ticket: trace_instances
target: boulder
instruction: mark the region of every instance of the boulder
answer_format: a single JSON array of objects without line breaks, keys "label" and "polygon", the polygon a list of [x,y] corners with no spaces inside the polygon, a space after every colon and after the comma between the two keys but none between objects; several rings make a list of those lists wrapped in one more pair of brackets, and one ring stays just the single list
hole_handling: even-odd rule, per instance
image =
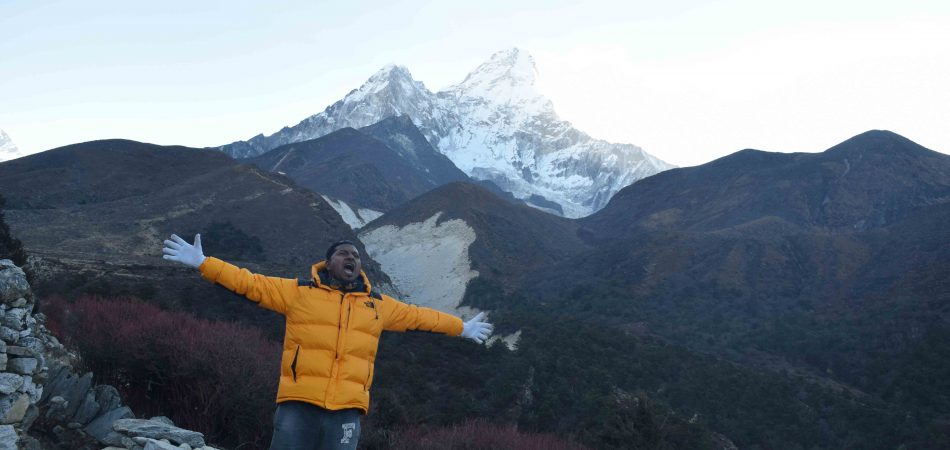
[{"label": "boulder", "polygon": [[63,386],[71,380],[72,376],[71,372],[67,366],[62,366],[52,370],[50,378],[45,387],[46,387],[40,401],[43,402],[49,397],[55,395],[59,395],[63,390]]},{"label": "boulder", "polygon": [[121,403],[121,398],[116,388],[110,385],[97,385],[93,390],[95,394],[95,398],[102,411],[110,411],[119,407]]},{"label": "boulder", "polygon": [[28,348],[32,350],[34,355],[42,354],[45,349],[45,345],[41,339],[36,337],[26,337],[18,341],[18,345],[24,347]]},{"label": "boulder", "polygon": [[175,423],[169,418],[165,416],[156,416],[149,419],[149,420],[163,423],[171,426],[175,426]]},{"label": "boulder", "polygon": [[23,435],[25,436],[21,436],[17,444],[19,450],[44,450],[42,444],[36,439],[30,436]]},{"label": "boulder", "polygon": [[0,428],[0,450],[17,450],[17,445],[16,445],[18,437],[12,425],[2,425]]},{"label": "boulder", "polygon": [[29,400],[29,396],[21,393],[15,393],[0,399],[0,424],[13,424],[19,422],[23,419],[30,404]]},{"label": "boulder", "polygon": [[123,419],[115,422],[113,425],[113,430],[135,437],[142,437],[154,439],[167,439],[174,443],[180,444],[186,443],[193,447],[201,447],[205,445],[204,441],[203,434],[169,425],[159,422],[141,419]]},{"label": "boulder", "polygon": [[0,394],[9,395],[18,390],[23,385],[23,378],[19,375],[11,373],[0,373]]},{"label": "boulder", "polygon": [[[26,317],[30,312],[24,308],[13,308],[6,311],[0,319],[0,324],[13,330],[22,330],[26,325]],[[0,295],[2,295],[2,291],[0,291]],[[2,275],[1,271],[0,275]]]},{"label": "boulder", "polygon": [[36,371],[38,364],[38,360],[35,358],[15,358],[8,360],[7,365],[9,371],[25,375],[31,375]]},{"label": "boulder", "polygon": [[45,334],[42,336],[46,346],[52,348],[63,348],[63,346],[55,336],[51,334]]},{"label": "boulder", "polygon": [[104,439],[116,430],[113,429],[114,422],[121,419],[126,419],[134,416],[128,407],[123,407],[106,412],[101,415],[88,424],[84,429],[87,434],[94,437],[101,443],[111,446],[110,442],[105,442]]},{"label": "boulder", "polygon": [[18,390],[30,396],[31,403],[37,403],[41,397],[43,388],[42,386],[37,386],[34,382],[32,377],[25,375],[22,378],[23,382]]},{"label": "boulder", "polygon": [[[28,312],[24,319],[25,323],[30,330],[35,332],[38,331],[38,324],[36,320],[29,312],[32,308],[30,307],[25,308]],[[21,337],[23,334],[21,331]]]},{"label": "boulder", "polygon": [[38,407],[34,404],[30,404],[21,422],[20,427],[23,431],[29,430],[33,423],[39,416],[40,412]]},{"label": "boulder", "polygon": [[65,411],[67,404],[66,400],[59,396],[55,396],[50,398],[46,412],[45,417],[53,420],[54,421],[62,421],[66,419],[65,415]]},{"label": "boulder", "polygon": [[5,326],[0,326],[0,339],[8,343],[16,343],[19,339],[19,334],[18,330],[15,330]]},{"label": "boulder", "polygon": [[16,356],[31,357],[36,356],[34,355],[38,354],[29,348],[20,346],[8,346],[6,352],[10,355]]},{"label": "boulder", "polygon": [[30,287],[27,281],[25,272],[8,259],[4,259],[0,261],[0,302],[7,304],[11,303],[22,297],[28,297],[30,294]]},{"label": "boulder", "polygon": [[65,390],[60,394],[69,402],[67,406],[66,413],[67,418],[70,418],[74,416],[85,398],[92,385],[92,380],[93,376],[92,372],[87,372],[66,390]]},{"label": "boulder", "polygon": [[125,440],[129,440],[130,439],[121,434],[114,431],[110,431],[110,432],[100,439],[98,439],[100,443],[111,446],[120,447],[124,449],[126,448]]},{"label": "boulder", "polygon": [[144,450],[183,450],[173,444],[153,439],[148,439],[144,446]]},{"label": "boulder", "polygon": [[73,421],[85,425],[92,421],[98,414],[100,410],[100,406],[95,399],[95,394],[93,390],[89,390],[73,417]]}]

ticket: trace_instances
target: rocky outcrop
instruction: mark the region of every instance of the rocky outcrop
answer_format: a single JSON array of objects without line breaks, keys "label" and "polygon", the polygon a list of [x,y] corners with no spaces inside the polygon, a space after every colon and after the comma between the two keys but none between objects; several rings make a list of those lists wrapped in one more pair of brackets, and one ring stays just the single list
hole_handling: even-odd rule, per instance
[{"label": "rocky outcrop", "polygon": [[33,443],[25,434],[40,415],[38,404],[49,374],[47,354],[52,356],[51,360],[55,360],[63,355],[46,351],[48,346],[63,346],[44,329],[42,314],[38,318],[31,313],[36,303],[24,272],[9,260],[0,260],[0,448],[30,447]]},{"label": "rocky outcrop", "polygon": [[24,272],[9,260],[0,260],[0,449],[102,448],[135,450],[182,449],[214,450],[206,445],[202,433],[178,428],[169,418],[136,419],[130,408],[122,404],[121,396],[115,387],[107,385],[94,385],[92,372],[81,374],[76,372],[78,357],[66,349],[46,328],[44,315],[34,312],[36,301]]}]

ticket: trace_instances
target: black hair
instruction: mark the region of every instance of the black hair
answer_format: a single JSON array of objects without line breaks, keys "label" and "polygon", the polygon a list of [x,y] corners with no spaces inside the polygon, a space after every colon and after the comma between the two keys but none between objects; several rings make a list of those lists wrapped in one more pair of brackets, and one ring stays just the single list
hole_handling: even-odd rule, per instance
[{"label": "black hair", "polygon": [[341,240],[332,244],[328,249],[326,253],[326,259],[328,262],[338,246],[342,245],[351,245],[355,247],[357,246],[354,242],[347,240]]}]

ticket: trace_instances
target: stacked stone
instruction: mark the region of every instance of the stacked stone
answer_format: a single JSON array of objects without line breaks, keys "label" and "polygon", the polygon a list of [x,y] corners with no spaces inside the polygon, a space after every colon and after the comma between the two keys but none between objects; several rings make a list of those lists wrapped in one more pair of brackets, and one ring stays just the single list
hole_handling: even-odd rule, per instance
[{"label": "stacked stone", "polygon": [[166,417],[160,416],[148,420],[138,419],[123,419],[116,421],[113,425],[114,432],[119,438],[121,446],[106,447],[107,450],[217,450],[205,445],[203,434],[176,427],[172,421]]},{"label": "stacked stone", "polygon": [[[43,391],[43,383],[48,375],[44,358],[45,343],[39,336],[45,330],[32,314],[35,304],[31,290],[23,271],[8,260],[0,260],[0,449],[16,448],[17,436],[23,436],[39,415],[38,403]],[[21,446],[30,447],[32,442],[21,442]]]},{"label": "stacked stone", "polygon": [[73,373],[71,366],[65,365],[56,369],[47,386],[39,403],[46,424],[52,425],[52,432],[60,443],[75,442],[89,437],[105,445],[120,442],[117,436],[113,436],[112,424],[117,420],[134,417],[132,411],[126,406],[122,405],[119,393],[113,386],[105,385],[92,386],[93,373],[88,372],[81,376]]}]

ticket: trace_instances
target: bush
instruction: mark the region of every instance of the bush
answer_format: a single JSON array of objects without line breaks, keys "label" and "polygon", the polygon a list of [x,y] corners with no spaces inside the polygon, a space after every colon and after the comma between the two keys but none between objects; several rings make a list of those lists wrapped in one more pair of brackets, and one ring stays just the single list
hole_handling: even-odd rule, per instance
[{"label": "bush", "polygon": [[224,259],[232,261],[236,260],[262,262],[267,260],[261,241],[258,237],[249,235],[235,226],[229,221],[211,223],[203,234],[204,249],[207,254],[212,254]]},{"label": "bush", "polygon": [[229,323],[200,320],[181,312],[165,311],[136,299],[84,296],[71,303],[61,298],[52,298],[43,304],[49,327],[67,343],[80,351],[85,369],[93,371],[98,383],[111,384],[121,391],[125,400],[140,417],[163,414],[171,417],[178,426],[203,432],[208,440],[229,447],[248,446],[261,449],[269,442],[279,370],[280,345],[264,338],[259,331]]},{"label": "bush", "polygon": [[582,450],[587,448],[552,435],[520,432],[515,426],[491,424],[483,420],[471,420],[455,426],[435,428],[419,427],[409,428],[395,435],[392,448],[396,450]]},{"label": "bush", "polygon": [[5,204],[5,200],[0,194],[0,259],[11,259],[15,265],[22,267],[26,264],[27,259],[27,255],[20,241],[12,236],[9,227],[5,222],[4,217],[3,208]]}]

